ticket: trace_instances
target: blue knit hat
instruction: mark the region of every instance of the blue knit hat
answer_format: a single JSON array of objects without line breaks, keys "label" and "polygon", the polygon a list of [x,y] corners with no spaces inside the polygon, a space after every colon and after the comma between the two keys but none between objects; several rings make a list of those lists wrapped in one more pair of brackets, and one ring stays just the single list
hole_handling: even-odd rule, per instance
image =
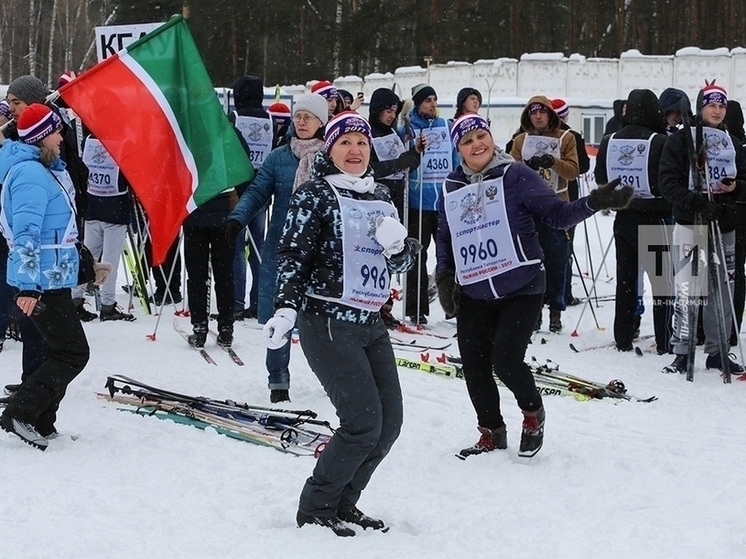
[{"label": "blue knit hat", "polygon": [[352,132],[358,132],[366,136],[370,144],[372,144],[372,135],[370,126],[367,120],[366,120],[357,113],[353,111],[345,111],[337,115],[327,124],[325,132],[325,151],[329,153],[334,144],[342,135]]},{"label": "blue knit hat", "polygon": [[486,119],[477,114],[466,114],[457,119],[452,125],[451,130],[451,134],[452,144],[457,147],[464,136],[470,132],[479,129],[483,129],[491,134],[491,130],[489,124]]}]

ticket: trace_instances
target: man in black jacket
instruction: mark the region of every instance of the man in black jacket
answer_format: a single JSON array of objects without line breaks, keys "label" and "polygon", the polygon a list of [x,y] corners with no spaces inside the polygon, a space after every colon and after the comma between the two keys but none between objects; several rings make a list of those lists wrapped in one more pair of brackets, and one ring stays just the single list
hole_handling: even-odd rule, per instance
[{"label": "man in black jacket", "polygon": [[[640,226],[657,226],[662,229],[671,222],[671,204],[661,197],[658,185],[658,166],[666,140],[664,115],[657,97],[652,91],[646,89],[632,90],[628,97],[625,125],[621,130],[603,138],[596,158],[595,177],[599,185],[621,176],[623,184],[629,184],[635,188],[634,198],[626,208],[617,212],[614,224],[614,235],[616,254],[616,285],[614,331],[616,347],[620,352],[633,350],[632,342],[637,329],[634,318],[638,295],[642,293],[642,285],[638,285],[640,266],[638,255]],[[661,354],[669,353],[672,285],[670,294],[653,293],[653,318],[657,352]],[[650,275],[654,270],[646,270]]]}]

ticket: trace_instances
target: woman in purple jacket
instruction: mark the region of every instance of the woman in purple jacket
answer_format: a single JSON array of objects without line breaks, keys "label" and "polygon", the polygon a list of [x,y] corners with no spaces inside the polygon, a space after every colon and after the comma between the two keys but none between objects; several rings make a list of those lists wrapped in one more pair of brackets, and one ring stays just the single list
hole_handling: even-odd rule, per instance
[{"label": "woman in purple jacket", "polygon": [[459,452],[461,457],[507,448],[507,431],[500,409],[500,399],[493,371],[514,395],[524,416],[519,456],[532,457],[542,446],[545,414],[541,398],[528,365],[524,362],[525,352],[542,306],[545,287],[543,256],[534,225],[534,216],[556,229],[566,229],[591,216],[595,211],[624,207],[633,195],[630,186],[617,190],[618,180],[595,190],[588,196],[573,202],[565,202],[553,192],[535,171],[520,163],[495,146],[487,120],[470,113],[454,121],[451,131],[453,145],[457,147],[463,163],[445,180],[439,203],[436,280],[440,301],[446,313],[457,315],[459,347],[468,391],[477,415],[481,437],[475,445]]}]

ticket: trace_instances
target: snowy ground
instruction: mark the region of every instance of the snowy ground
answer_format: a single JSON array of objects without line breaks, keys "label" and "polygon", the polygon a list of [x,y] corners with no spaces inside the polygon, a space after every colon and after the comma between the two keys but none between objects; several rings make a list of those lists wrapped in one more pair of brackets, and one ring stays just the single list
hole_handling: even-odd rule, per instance
[{"label": "snowy ground", "polygon": [[[358,537],[342,539],[319,527],[294,527],[298,493],[313,467],[313,458],[298,457],[169,422],[117,412],[114,405],[95,398],[109,374],[119,373],[174,391],[269,405],[260,331],[237,324],[235,348],[247,364],[239,368],[217,347],[208,348],[219,366],[208,366],[173,329],[169,313],[160,324],[156,342],[145,339],[155,328],[155,318],[140,313],[135,323],[92,323],[84,325],[92,348],[91,362],[70,387],[59,414],[58,429],[80,437],[52,441],[46,453],[35,450],[0,432],[0,547],[0,556],[10,558],[168,557],[369,558],[661,558],[746,557],[746,534],[741,526],[746,490],[738,475],[746,459],[746,382],[723,385],[717,374],[698,365],[695,383],[659,372],[670,356],[619,354],[610,348],[572,354],[568,342],[584,347],[612,341],[613,302],[596,308],[603,331],[597,330],[589,313],[584,316],[577,339],[569,337],[581,310],[573,307],[564,314],[565,331],[558,335],[542,334],[548,343],[530,345],[527,355],[557,361],[565,371],[603,382],[620,377],[635,396],[660,396],[653,404],[601,401],[581,403],[569,398],[546,397],[547,421],[544,448],[533,460],[516,456],[521,417],[513,399],[504,389],[504,412],[509,430],[509,450],[459,461],[453,453],[477,441],[476,421],[462,381],[400,369],[406,415],[402,434],[359,502],[362,511],[384,518],[393,528],[386,534],[359,531]],[[291,394],[294,407],[313,409],[334,423],[334,411],[297,345],[293,347]],[[22,346],[9,340],[0,356],[0,384],[18,381]],[[613,217],[598,216],[600,235],[590,219],[588,229],[596,267],[609,238]],[[588,269],[581,225],[576,241],[581,267]],[[613,293],[614,286],[602,269],[599,293]],[[643,334],[652,333],[650,306],[643,320]],[[613,247],[608,264],[609,277],[614,275]],[[574,291],[579,296],[583,290],[576,276]]]}]

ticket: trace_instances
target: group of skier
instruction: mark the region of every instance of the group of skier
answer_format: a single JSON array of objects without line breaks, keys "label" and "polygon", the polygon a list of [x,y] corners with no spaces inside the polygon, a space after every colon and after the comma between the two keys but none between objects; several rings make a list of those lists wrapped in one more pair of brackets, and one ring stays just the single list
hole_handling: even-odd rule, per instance
[{"label": "group of skier", "polygon": [[[459,453],[464,457],[507,448],[508,429],[503,418],[495,375],[512,392],[523,414],[518,455],[531,458],[542,448],[546,411],[524,354],[548,302],[550,331],[560,332],[572,245],[565,231],[601,210],[618,210],[614,229],[619,257],[615,329],[617,350],[628,351],[635,334],[635,310],[642,293],[636,251],[640,226],[663,227],[674,215],[674,244],[691,246],[686,236],[700,217],[719,226],[716,246],[724,247],[721,262],[734,262],[736,213],[746,177],[742,146],[723,126],[728,100],[724,88],[707,84],[697,118],[704,128],[705,190],[699,194],[690,175],[689,127],[665,137],[666,117],[655,94],[645,89],[630,92],[620,130],[603,139],[596,165],[597,188],[584,197],[569,196],[567,184],[579,176],[578,138],[566,127],[567,105],[538,94],[529,100],[521,115],[521,128],[507,153],[496,145],[489,122],[478,113],[482,97],[473,87],[462,90],[454,120],[437,116],[437,92],[428,84],[415,85],[408,110],[392,91],[379,88],[371,98],[369,120],[352,110],[361,98],[345,100],[330,82],[322,82],[296,101],[292,111],[274,104],[267,113],[239,109],[230,116],[258,171],[253,181],[198,210],[184,226],[192,328],[189,344],[203,348],[207,334],[207,256],[212,254],[218,301],[218,343],[230,348],[238,308],[233,305],[246,282],[235,283],[234,264],[246,266],[244,246],[250,242],[261,263],[255,275],[258,320],[264,327],[271,402],[289,401],[289,338],[296,325],[305,357],[337,411],[340,424],[302,490],[296,524],[320,524],[342,537],[356,534],[349,524],[386,531],[384,521],[364,515],[357,506],[361,493],[399,435],[403,419],[402,396],[388,327],[392,274],[406,274],[406,314],[413,324],[425,325],[429,313],[427,247],[434,240],[436,247],[435,283],[445,315],[457,318],[457,336],[467,388],[477,416],[478,442]],[[18,141],[5,141],[0,149],[1,225],[9,247],[7,282],[14,289],[16,305],[34,324],[47,346],[44,356],[4,400],[0,426],[40,449],[46,448],[66,386],[85,366],[89,350],[70,295],[78,280],[77,195],[119,196],[124,188],[74,184],[59,155],[64,125],[57,110],[36,102],[12,111]],[[681,288],[653,295],[657,351],[678,355],[668,370],[684,371],[692,332],[685,327],[686,279],[676,278]],[[707,367],[739,369],[722,351],[722,326],[704,311]],[[256,98],[262,81],[247,75],[235,82],[245,98]],[[261,230],[246,232],[271,202],[272,212],[264,241]],[[274,133],[256,134],[254,123],[278,115],[270,130],[285,132],[280,142]],[[723,298],[718,316],[730,333],[730,304]],[[8,96],[11,108],[24,88],[11,84]],[[675,295],[677,305],[671,335],[669,303]]]}]

